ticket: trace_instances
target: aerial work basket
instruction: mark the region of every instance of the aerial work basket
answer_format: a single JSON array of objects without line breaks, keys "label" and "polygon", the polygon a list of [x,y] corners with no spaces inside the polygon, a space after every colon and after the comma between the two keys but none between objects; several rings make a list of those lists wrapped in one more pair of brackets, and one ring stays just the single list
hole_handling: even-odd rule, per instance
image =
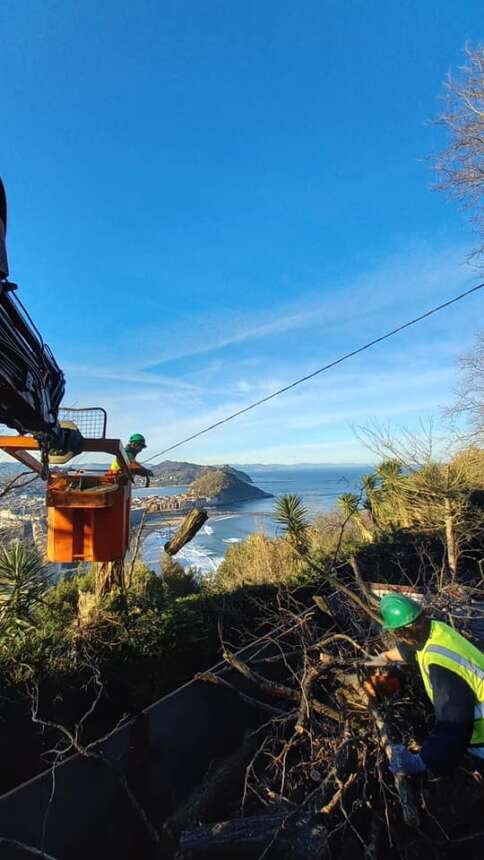
[{"label": "aerial work basket", "polygon": [[47,556],[49,561],[62,563],[73,562],[106,562],[123,558],[129,548],[131,483],[121,476],[121,480],[111,475],[85,475],[81,473],[75,474],[50,473],[47,486],[48,533]]},{"label": "aerial work basket", "polygon": [[[120,439],[106,438],[106,415],[103,409],[64,410],[64,420],[60,422],[61,429],[75,431],[75,450],[50,450],[47,482],[47,560],[55,563],[100,562],[118,561],[124,557],[129,547],[130,531],[130,510],[132,479],[130,465]],[[0,436],[0,448],[40,476],[44,474],[43,464],[28,452],[40,450],[39,440],[31,436]],[[64,470],[51,465],[63,464],[81,452],[106,453],[116,457],[120,469],[116,472],[96,472],[91,468],[83,473],[82,469]],[[92,435],[85,436],[86,431]]]}]

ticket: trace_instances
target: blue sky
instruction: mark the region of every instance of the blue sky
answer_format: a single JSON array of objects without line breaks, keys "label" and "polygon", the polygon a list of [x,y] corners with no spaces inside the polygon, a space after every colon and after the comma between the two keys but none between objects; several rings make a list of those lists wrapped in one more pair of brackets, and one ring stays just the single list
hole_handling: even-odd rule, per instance
[{"label": "blue sky", "polygon": [[[474,237],[456,206],[432,191],[428,155],[444,144],[443,132],[429,124],[440,108],[441,83],[448,70],[461,64],[463,43],[480,40],[481,2],[370,0],[196,2],[4,0],[0,8],[2,104],[1,166],[10,203],[9,244],[11,275],[21,286],[21,295],[65,370],[69,382],[65,405],[104,405],[110,413],[110,435],[146,432],[151,454],[477,282],[477,275],[465,262]],[[481,294],[178,451],[178,458],[204,462],[367,462],[369,457],[351,428],[376,420],[413,428],[450,400],[457,354],[469,347],[483,311]]]}]

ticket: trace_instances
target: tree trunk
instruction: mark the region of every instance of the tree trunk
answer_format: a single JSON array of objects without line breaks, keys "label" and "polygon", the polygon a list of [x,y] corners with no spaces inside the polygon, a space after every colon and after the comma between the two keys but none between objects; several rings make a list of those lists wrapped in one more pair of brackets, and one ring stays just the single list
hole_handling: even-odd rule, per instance
[{"label": "tree trunk", "polygon": [[164,549],[167,554],[171,556],[177,554],[182,547],[192,540],[208,518],[208,513],[204,510],[199,510],[194,508],[186,516],[174,537],[164,545]]},{"label": "tree trunk", "polygon": [[218,823],[208,827],[201,827],[183,832],[181,836],[179,858],[218,858],[236,860],[258,860],[263,855],[269,860],[319,860],[329,857],[328,840],[328,832],[320,818],[301,812],[297,816],[288,808],[274,813],[237,819]]},{"label": "tree trunk", "polygon": [[221,760],[213,769],[209,770],[200,783],[193,790],[185,801],[179,806],[165,823],[164,830],[169,834],[176,837],[183,831],[191,827],[196,827],[199,822],[213,821],[228,813],[230,803],[234,797],[240,797],[243,790],[245,773],[248,766],[257,749],[257,745],[254,735],[247,735],[236,750]]},{"label": "tree trunk", "polygon": [[365,542],[371,543],[374,542],[374,536],[372,532],[368,528],[359,514],[355,515],[355,521],[360,531],[362,538]]},{"label": "tree trunk", "polygon": [[124,560],[120,559],[114,561],[98,563],[96,569],[96,596],[100,598],[111,592],[115,586],[124,592],[125,588],[124,571]]}]

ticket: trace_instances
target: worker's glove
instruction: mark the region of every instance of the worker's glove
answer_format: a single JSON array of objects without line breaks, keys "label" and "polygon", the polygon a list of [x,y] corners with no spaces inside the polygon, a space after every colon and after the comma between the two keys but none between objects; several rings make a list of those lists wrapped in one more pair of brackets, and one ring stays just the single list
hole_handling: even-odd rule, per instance
[{"label": "worker's glove", "polygon": [[411,753],[404,745],[396,744],[391,746],[392,756],[390,766],[391,772],[395,775],[400,774],[409,775],[413,775],[422,773],[426,770],[426,766],[420,755]]},{"label": "worker's glove", "polygon": [[388,665],[388,660],[384,654],[380,654],[373,657],[367,661],[365,661],[364,666],[376,668],[380,668]]}]

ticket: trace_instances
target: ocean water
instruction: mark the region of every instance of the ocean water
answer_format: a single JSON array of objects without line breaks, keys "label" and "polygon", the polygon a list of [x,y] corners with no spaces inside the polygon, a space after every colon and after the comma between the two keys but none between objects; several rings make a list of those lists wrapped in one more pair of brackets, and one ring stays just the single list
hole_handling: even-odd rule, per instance
[{"label": "ocean water", "polygon": [[[232,504],[229,509],[215,508],[209,511],[209,519],[191,543],[184,547],[176,557],[185,567],[195,566],[203,572],[215,571],[222,560],[228,547],[243,540],[251,533],[261,532],[273,537],[281,531],[273,516],[275,498],[270,498]],[[301,496],[311,516],[335,509],[337,499],[342,493],[358,491],[362,476],[371,470],[371,466],[332,466],[304,467],[264,467],[245,469],[257,486],[276,497],[288,493],[293,493]],[[159,570],[160,558],[164,543],[175,533],[177,527],[165,527],[161,521],[150,523],[149,530],[143,544],[142,552],[145,562]],[[183,488],[170,487],[140,491],[141,495],[164,494],[182,492]]]}]

